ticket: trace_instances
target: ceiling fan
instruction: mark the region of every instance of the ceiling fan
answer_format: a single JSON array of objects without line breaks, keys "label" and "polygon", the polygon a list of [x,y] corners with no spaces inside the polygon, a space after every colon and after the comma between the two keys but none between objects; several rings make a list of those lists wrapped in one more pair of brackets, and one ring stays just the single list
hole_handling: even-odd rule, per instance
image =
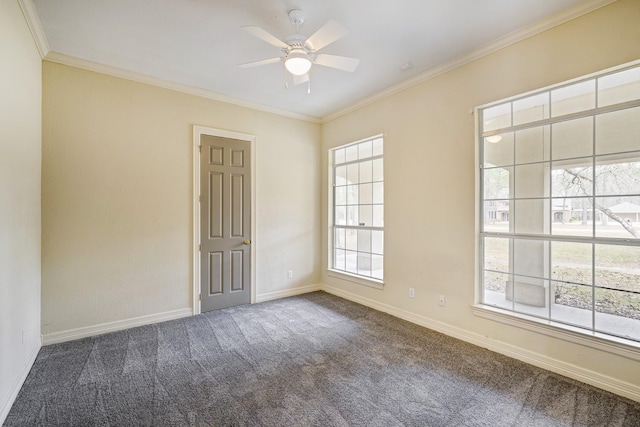
[{"label": "ceiling fan", "polygon": [[[330,20],[312,35],[307,38],[299,33],[299,27],[304,21],[304,14],[302,10],[294,9],[288,13],[290,21],[295,27],[295,33],[281,40],[258,26],[246,26],[242,28],[253,35],[270,44],[281,49],[284,56],[281,56],[237,65],[241,68],[250,68],[283,61],[285,69],[292,74],[294,85],[308,82],[308,92],[310,92],[309,77],[309,72],[313,64],[329,67],[345,71],[352,72],[356,69],[359,63],[359,59],[348,57],[318,53],[318,51],[347,35],[347,30],[335,21]],[[285,78],[285,86],[288,86]]]}]

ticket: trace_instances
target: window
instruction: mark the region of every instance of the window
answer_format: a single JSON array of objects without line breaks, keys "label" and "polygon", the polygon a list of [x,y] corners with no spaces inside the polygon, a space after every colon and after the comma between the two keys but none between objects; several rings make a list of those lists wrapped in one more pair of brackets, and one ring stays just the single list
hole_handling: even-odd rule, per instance
[{"label": "window", "polygon": [[543,321],[548,324],[591,333],[606,338],[617,337],[640,342],[640,66],[636,65],[623,67],[478,108],[478,127],[480,162],[480,222],[481,304]]},{"label": "window", "polygon": [[333,219],[330,229],[332,235],[331,242],[330,269],[339,272],[358,276],[380,283],[383,279],[384,235],[384,188],[383,165],[383,139],[381,135],[372,138],[329,150],[329,157],[332,165],[331,172]]}]

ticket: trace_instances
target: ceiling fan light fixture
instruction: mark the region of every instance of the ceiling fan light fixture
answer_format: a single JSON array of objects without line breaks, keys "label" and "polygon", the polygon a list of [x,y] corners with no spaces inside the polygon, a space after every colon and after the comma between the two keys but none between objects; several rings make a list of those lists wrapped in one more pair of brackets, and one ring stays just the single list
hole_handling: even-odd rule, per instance
[{"label": "ceiling fan light fixture", "polygon": [[301,49],[295,49],[290,52],[285,61],[285,67],[291,74],[296,75],[303,75],[307,73],[311,67],[312,63],[309,58],[308,54]]}]

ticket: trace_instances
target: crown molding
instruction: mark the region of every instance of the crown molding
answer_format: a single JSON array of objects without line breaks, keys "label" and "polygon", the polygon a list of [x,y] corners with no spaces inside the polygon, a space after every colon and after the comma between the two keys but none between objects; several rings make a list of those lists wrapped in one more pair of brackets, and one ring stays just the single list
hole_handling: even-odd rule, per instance
[{"label": "crown molding", "polygon": [[53,51],[50,51],[43,59],[47,61],[95,72],[166,89],[230,104],[251,109],[314,123],[319,125],[322,121],[318,118],[242,100],[204,89],[178,83],[168,81],[158,78],[98,63],[70,56]]},{"label": "crown molding", "polygon": [[51,51],[37,11],[33,2],[33,0],[17,0],[18,3],[21,9],[31,33],[41,58],[44,59],[46,55]]},{"label": "crown molding", "polygon": [[583,1],[578,5],[540,21],[515,31],[492,41],[470,52],[434,67],[394,85],[389,87],[350,106],[322,118],[322,123],[326,123],[331,121],[400,92],[462,66],[521,41],[572,20],[612,3],[618,0],[591,0]]}]

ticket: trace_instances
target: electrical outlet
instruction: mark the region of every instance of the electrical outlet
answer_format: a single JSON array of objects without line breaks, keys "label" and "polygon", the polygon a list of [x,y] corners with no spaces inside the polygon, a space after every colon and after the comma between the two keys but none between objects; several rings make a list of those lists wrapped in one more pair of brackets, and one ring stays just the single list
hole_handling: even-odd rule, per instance
[{"label": "electrical outlet", "polygon": [[291,270],[289,270],[287,274],[288,279],[292,279],[293,277],[293,271]]},{"label": "electrical outlet", "polygon": [[414,288],[409,288],[409,296],[410,298],[414,298],[415,294]]},{"label": "electrical outlet", "polygon": [[439,301],[438,302],[440,306],[445,307],[446,305],[446,299],[444,295],[440,295],[439,297]]}]

